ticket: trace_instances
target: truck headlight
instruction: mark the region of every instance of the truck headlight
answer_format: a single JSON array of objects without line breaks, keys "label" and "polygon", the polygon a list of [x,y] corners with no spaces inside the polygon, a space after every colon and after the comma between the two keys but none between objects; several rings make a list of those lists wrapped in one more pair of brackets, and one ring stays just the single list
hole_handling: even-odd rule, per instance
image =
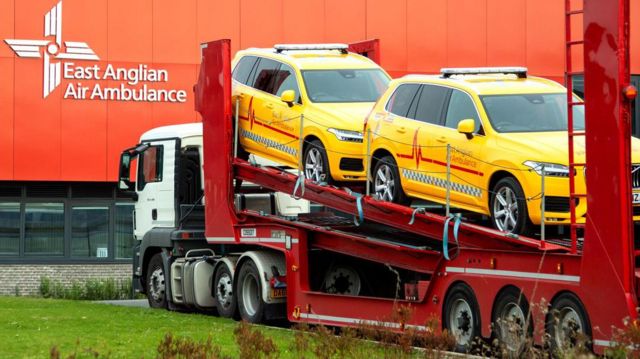
[{"label": "truck headlight", "polygon": [[335,135],[340,141],[344,141],[362,143],[363,141],[363,134],[362,132],[347,130],[331,128],[330,127],[327,131]]},{"label": "truck headlight", "polygon": [[542,175],[542,168],[544,167],[545,176],[560,177],[569,177],[569,167],[563,165],[551,163],[538,162],[534,161],[526,161],[522,164],[534,170],[538,175]]}]

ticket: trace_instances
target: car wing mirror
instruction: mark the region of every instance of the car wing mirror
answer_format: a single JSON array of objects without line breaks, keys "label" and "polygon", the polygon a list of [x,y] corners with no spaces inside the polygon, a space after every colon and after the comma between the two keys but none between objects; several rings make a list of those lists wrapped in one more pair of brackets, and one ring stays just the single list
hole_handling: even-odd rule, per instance
[{"label": "car wing mirror", "polygon": [[464,119],[459,122],[457,126],[457,129],[459,133],[465,134],[468,139],[471,139],[475,130],[475,120],[473,119]]},{"label": "car wing mirror", "polygon": [[295,101],[296,94],[294,90],[285,90],[281,95],[281,100],[286,103],[290,107],[292,107]]}]

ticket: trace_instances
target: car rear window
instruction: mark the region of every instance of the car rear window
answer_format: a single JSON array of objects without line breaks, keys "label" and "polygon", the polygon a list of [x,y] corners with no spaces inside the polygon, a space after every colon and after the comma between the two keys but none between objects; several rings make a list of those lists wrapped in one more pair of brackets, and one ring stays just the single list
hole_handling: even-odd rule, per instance
[{"label": "car rear window", "polygon": [[445,87],[432,85],[423,85],[419,98],[416,110],[415,119],[422,122],[437,124],[441,124],[444,111],[444,105],[451,91],[451,89]]},{"label": "car rear window", "polygon": [[420,86],[419,84],[403,84],[398,87],[390,98],[387,107],[387,111],[393,114],[404,117],[408,117],[407,115],[412,103],[416,97],[416,95]]},{"label": "car rear window", "polygon": [[246,85],[248,81],[249,76],[258,58],[254,56],[245,56],[240,59],[234,70],[232,75],[233,79],[241,83]]}]

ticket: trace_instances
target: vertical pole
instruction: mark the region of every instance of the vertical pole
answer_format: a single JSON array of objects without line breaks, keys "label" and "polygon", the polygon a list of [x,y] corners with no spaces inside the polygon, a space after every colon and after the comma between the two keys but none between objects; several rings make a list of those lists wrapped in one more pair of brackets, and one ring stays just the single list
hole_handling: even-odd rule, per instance
[{"label": "vertical pole", "polygon": [[368,196],[370,195],[370,183],[372,179],[370,177],[371,157],[370,153],[371,135],[371,129],[367,127],[366,140],[366,166],[365,170],[366,186],[366,190],[365,195]]},{"label": "vertical pole", "polygon": [[541,236],[540,247],[545,249],[545,207],[546,203],[545,186],[545,164],[542,164],[541,179]]},{"label": "vertical pole", "polygon": [[446,164],[446,217],[448,218],[450,215],[450,203],[451,181],[451,145],[447,143]]},{"label": "vertical pole", "polygon": [[305,172],[303,167],[304,145],[303,131],[304,119],[304,114],[301,114],[300,117],[299,139],[298,160],[298,167],[300,172],[299,175],[302,174],[303,176]]},{"label": "vertical pole", "polygon": [[239,135],[238,131],[239,127],[239,105],[240,99],[236,98],[235,106],[234,123],[234,137],[233,150],[233,154],[234,158],[237,158],[238,154],[238,149]]}]

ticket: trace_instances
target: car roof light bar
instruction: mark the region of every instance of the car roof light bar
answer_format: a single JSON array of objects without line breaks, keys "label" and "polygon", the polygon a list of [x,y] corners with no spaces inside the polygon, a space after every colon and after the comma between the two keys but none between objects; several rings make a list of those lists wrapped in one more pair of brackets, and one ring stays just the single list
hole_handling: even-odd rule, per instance
[{"label": "car roof light bar", "polygon": [[343,54],[347,54],[348,50],[348,45],[339,43],[334,43],[330,44],[278,44],[274,45],[274,48],[278,54],[284,51],[293,51],[316,50],[339,50]]},{"label": "car roof light bar", "polygon": [[477,67],[475,68],[442,68],[441,71],[443,78],[449,78],[454,75],[468,75],[491,74],[515,74],[519,78],[527,78],[527,67]]}]

